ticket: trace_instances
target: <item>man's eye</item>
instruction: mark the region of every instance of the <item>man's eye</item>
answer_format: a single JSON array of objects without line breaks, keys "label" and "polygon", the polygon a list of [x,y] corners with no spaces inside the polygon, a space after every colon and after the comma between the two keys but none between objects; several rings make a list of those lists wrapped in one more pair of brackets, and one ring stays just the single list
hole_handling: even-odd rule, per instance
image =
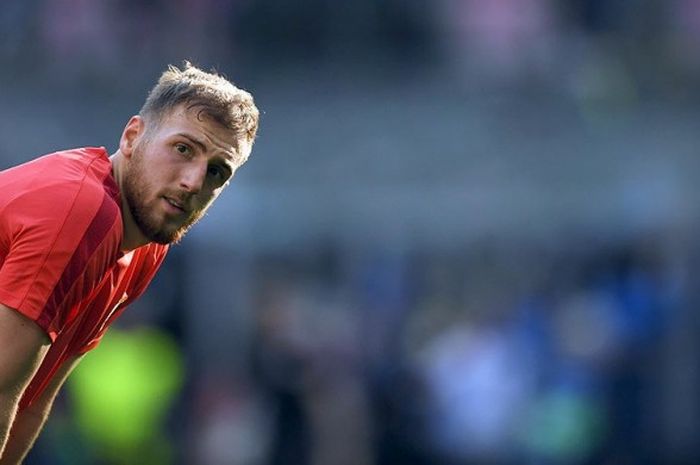
[{"label": "man's eye", "polygon": [[180,143],[175,145],[176,150],[181,154],[185,155],[190,153],[190,150],[188,146]]},{"label": "man's eye", "polygon": [[218,180],[222,180],[225,176],[224,171],[219,167],[215,165],[213,165],[208,168],[208,174]]}]

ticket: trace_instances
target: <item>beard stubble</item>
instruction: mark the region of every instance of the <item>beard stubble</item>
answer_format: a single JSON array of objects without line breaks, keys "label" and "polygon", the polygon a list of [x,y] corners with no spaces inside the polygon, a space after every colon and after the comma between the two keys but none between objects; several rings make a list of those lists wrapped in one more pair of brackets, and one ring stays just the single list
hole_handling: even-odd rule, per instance
[{"label": "beard stubble", "polygon": [[[192,226],[203,216],[205,210],[195,210],[179,225],[169,223],[161,216],[155,212],[156,205],[152,205],[161,197],[152,198],[149,205],[147,200],[149,193],[153,195],[156,189],[148,178],[146,167],[145,146],[144,142],[134,148],[130,162],[124,176],[122,192],[135,223],[140,230],[149,241],[164,245],[178,243]],[[175,198],[181,198],[181,195],[174,195]]]}]

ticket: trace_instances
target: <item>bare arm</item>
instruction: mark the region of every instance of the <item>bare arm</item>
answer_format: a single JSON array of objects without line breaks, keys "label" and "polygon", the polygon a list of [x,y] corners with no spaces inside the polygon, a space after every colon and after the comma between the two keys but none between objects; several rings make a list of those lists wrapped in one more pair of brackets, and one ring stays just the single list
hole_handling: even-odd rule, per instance
[{"label": "bare arm", "polygon": [[49,415],[54,400],[61,387],[72,371],[78,364],[82,357],[78,357],[65,362],[53,377],[44,391],[31,405],[16,415],[5,450],[0,459],[0,465],[12,465],[20,464],[33,445]]},{"label": "bare arm", "polygon": [[0,304],[0,457],[4,456],[4,450],[7,442],[9,430],[15,417],[20,397],[39,365],[49,347],[49,340],[45,333],[34,323],[16,311]]}]

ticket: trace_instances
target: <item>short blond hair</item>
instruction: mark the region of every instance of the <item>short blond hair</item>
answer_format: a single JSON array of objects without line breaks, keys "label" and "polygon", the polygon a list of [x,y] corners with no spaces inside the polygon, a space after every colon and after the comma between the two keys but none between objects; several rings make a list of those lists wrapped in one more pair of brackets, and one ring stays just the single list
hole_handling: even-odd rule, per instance
[{"label": "short blond hair", "polygon": [[259,112],[250,93],[237,87],[224,77],[215,72],[206,72],[185,61],[183,69],[171,65],[163,72],[155,86],[151,89],[145,102],[139,113],[146,121],[152,121],[158,124],[164,116],[180,105],[184,105],[187,110],[197,109],[197,118],[204,116],[210,118],[224,127],[234,131],[237,140],[243,139],[252,145],[258,130]]}]

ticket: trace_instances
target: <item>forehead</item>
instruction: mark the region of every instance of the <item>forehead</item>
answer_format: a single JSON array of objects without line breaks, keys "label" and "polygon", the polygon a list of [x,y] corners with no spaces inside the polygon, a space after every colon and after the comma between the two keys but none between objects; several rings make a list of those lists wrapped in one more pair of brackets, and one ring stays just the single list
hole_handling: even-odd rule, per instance
[{"label": "forehead", "polygon": [[237,138],[234,131],[225,127],[209,117],[198,108],[187,108],[183,106],[178,106],[163,116],[153,129],[160,137],[173,137],[177,135],[186,135],[205,145],[208,151],[224,152],[236,161],[246,157],[247,141]]}]

